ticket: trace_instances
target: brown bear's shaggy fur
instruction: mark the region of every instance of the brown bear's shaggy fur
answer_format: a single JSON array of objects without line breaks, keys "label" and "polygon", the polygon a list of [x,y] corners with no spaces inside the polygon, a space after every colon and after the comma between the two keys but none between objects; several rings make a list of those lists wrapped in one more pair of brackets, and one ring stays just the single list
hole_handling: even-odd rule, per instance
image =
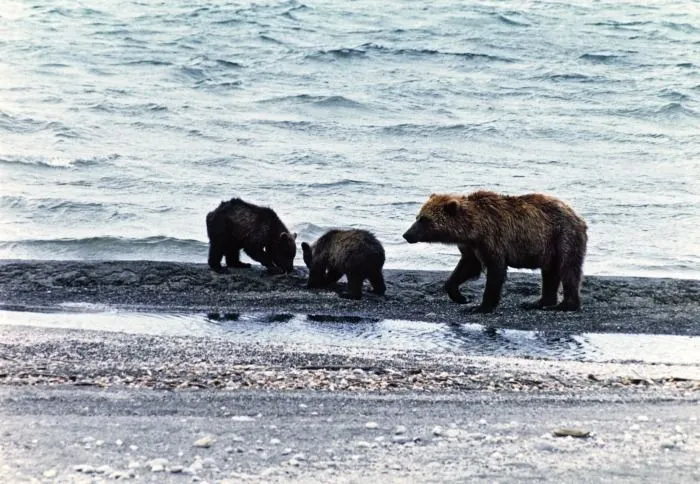
[{"label": "brown bear's shaggy fur", "polygon": [[384,250],[381,244],[372,233],[364,230],[331,230],[325,234],[312,244],[302,243],[303,258],[309,270],[308,288],[327,287],[335,283],[345,274],[348,281],[348,294],[342,296],[352,299],[361,299],[363,281],[368,278],[372,285],[374,294],[384,295],[386,288],[382,272],[385,256]]},{"label": "brown bear's shaggy fur", "polygon": [[[457,244],[462,255],[461,259],[446,283],[445,289],[452,300],[459,303],[467,302],[459,290],[459,285],[470,279],[476,279],[485,268],[487,277],[482,303],[476,310],[480,312],[490,312],[497,306],[508,267],[536,269],[540,267],[542,275],[542,297],[531,307],[567,310],[579,310],[581,305],[579,292],[582,279],[582,269],[587,243],[587,225],[568,205],[557,199],[543,194],[530,194],[519,196],[507,196],[485,191],[478,191],[467,196],[457,195],[431,195],[420,211],[416,221],[403,236],[409,243],[426,242]],[[561,282],[565,299],[557,306],[557,295]]]},{"label": "brown bear's shaggy fur", "polygon": [[248,203],[237,198],[222,203],[205,217],[210,245],[208,263],[211,269],[217,272],[225,272],[221,265],[221,260],[225,255],[227,268],[248,268],[250,264],[240,262],[239,253],[241,249],[249,256],[273,272],[292,272],[296,251],[295,234],[291,234],[272,209]]}]

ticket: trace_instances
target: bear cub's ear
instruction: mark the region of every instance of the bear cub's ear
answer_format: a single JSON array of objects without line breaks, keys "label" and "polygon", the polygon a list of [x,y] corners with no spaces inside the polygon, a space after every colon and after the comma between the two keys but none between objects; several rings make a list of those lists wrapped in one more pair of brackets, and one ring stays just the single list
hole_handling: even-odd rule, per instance
[{"label": "bear cub's ear", "polygon": [[460,203],[456,200],[452,200],[448,202],[444,205],[444,210],[448,215],[452,216],[456,215],[459,211],[460,207]]},{"label": "bear cub's ear", "polygon": [[311,248],[309,244],[303,241],[301,245],[303,254],[303,259],[308,268],[310,266],[312,262],[312,252]]}]

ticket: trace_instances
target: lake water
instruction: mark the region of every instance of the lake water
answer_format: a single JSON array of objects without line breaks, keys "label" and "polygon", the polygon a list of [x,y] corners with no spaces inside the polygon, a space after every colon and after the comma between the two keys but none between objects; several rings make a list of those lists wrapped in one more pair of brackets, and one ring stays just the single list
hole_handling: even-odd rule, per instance
[{"label": "lake water", "polygon": [[457,249],[445,246],[409,245],[400,238],[430,192],[468,192],[482,188],[513,194],[542,190],[568,201],[590,224],[586,273],[700,278],[700,5],[683,1],[473,1],[407,2],[341,1],[234,2],[101,0],[5,0],[0,11],[0,258],[153,259],[205,262],[207,249],[204,215],[222,200],[236,196],[275,208],[282,219],[306,241],[335,226],[372,229],[387,248],[387,268],[450,269],[457,261]]}]

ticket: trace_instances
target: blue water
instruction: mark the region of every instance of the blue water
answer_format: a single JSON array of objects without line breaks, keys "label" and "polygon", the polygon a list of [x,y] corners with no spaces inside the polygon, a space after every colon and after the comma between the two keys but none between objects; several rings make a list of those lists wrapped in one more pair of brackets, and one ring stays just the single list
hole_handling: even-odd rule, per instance
[{"label": "blue water", "polygon": [[223,199],[237,196],[273,207],[302,240],[311,240],[332,226],[372,229],[387,248],[387,267],[449,269],[457,262],[454,247],[405,244],[401,236],[430,192],[467,192],[483,187],[507,193],[546,191],[566,200],[589,221],[590,248],[585,271],[590,274],[653,275],[700,278],[700,6],[684,1],[490,1],[392,2],[358,1],[268,2],[5,0],[0,9],[0,258],[157,259],[205,262],[207,247],[203,216]]}]

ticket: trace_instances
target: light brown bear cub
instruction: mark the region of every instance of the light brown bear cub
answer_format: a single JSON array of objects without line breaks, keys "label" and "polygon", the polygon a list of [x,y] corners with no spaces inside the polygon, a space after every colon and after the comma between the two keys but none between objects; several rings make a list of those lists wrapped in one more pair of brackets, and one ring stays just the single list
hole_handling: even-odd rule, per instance
[{"label": "light brown bear cub", "polygon": [[[534,308],[549,308],[568,311],[581,309],[580,288],[582,280],[582,269],[587,243],[587,224],[569,206],[556,198],[541,194],[530,194],[519,196],[506,196],[487,191],[477,191],[467,196],[433,194],[422,207],[415,222],[403,236],[409,243],[426,242],[457,244],[462,256],[458,264],[445,284],[445,289],[452,300],[463,304],[467,301],[458,289],[466,280],[478,278],[482,271],[486,270],[486,284],[481,305],[474,309],[478,312],[490,312],[498,305],[502,286],[506,278],[507,267],[541,269],[542,279],[542,296],[537,302],[527,305]],[[557,296],[560,283],[563,287],[564,300],[557,305]]]},{"label": "light brown bear cub", "polygon": [[364,230],[330,230],[311,245],[303,241],[302,248],[304,261],[309,269],[308,288],[320,288],[327,287],[337,282],[343,275],[347,275],[348,287],[348,293],[340,296],[351,299],[360,299],[362,294],[362,286],[365,279],[369,279],[373,288],[372,292],[379,295],[384,295],[386,288],[382,272],[385,259],[385,253],[381,244],[372,233]]}]

